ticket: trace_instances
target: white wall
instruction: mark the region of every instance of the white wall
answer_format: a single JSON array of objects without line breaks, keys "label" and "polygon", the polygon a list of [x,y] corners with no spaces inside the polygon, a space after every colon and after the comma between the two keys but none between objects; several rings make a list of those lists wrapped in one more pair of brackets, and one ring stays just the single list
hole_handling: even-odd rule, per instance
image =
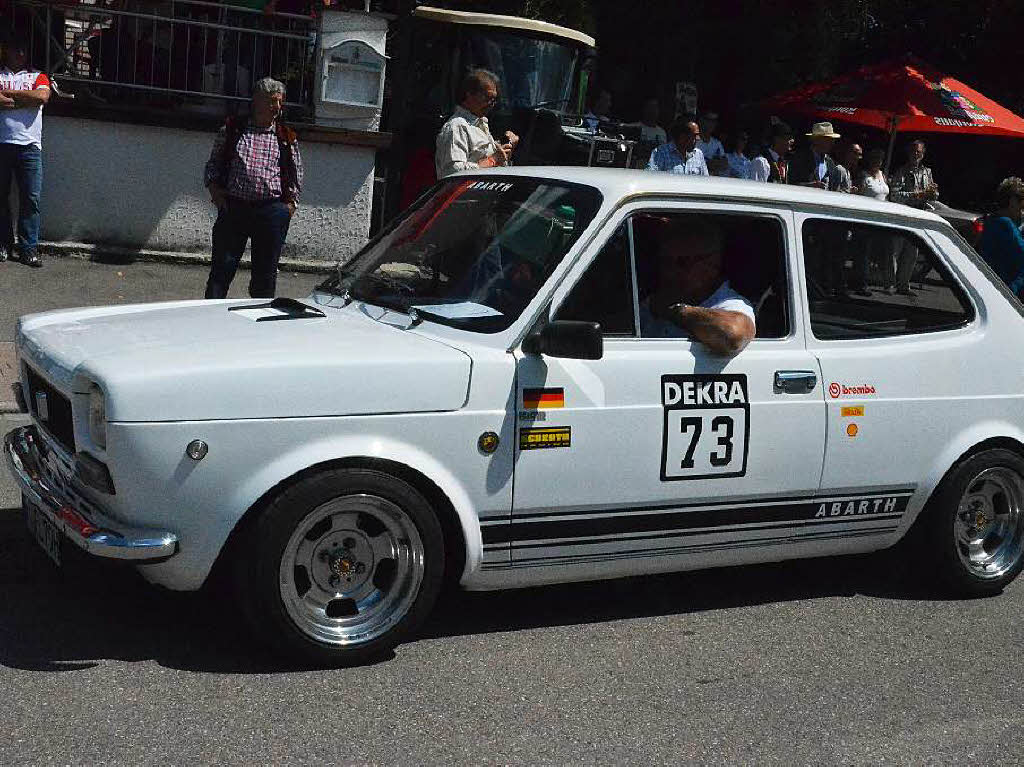
[{"label": "white wall", "polygon": [[[203,169],[213,143],[214,133],[53,116],[44,118],[43,148],[44,168],[41,240],[56,242],[79,242],[175,252],[208,253],[215,211],[202,184]],[[290,229],[283,257],[301,260],[334,262],[364,245],[369,229],[375,152],[374,148],[299,141],[306,176],[300,204]]]}]

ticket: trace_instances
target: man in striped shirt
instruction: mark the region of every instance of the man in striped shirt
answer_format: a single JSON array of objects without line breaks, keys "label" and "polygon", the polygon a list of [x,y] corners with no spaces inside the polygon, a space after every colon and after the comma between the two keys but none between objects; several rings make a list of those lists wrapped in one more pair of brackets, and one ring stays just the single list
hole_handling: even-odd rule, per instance
[{"label": "man in striped shirt", "polygon": [[700,129],[697,123],[692,121],[677,121],[672,127],[670,133],[671,141],[658,147],[652,153],[646,170],[659,171],[685,175],[697,175],[708,176],[709,172],[702,151],[696,146],[700,135]]},{"label": "man in striped shirt", "polygon": [[204,182],[219,213],[213,229],[213,252],[211,269],[206,289],[206,298],[225,298],[247,243],[251,241],[252,270],[248,293],[255,298],[272,298],[275,293],[278,262],[302,186],[303,168],[294,132],[279,122],[286,87],[280,82],[267,77],[255,84],[251,115],[248,120],[240,123],[230,120],[218,134],[205,169]]}]

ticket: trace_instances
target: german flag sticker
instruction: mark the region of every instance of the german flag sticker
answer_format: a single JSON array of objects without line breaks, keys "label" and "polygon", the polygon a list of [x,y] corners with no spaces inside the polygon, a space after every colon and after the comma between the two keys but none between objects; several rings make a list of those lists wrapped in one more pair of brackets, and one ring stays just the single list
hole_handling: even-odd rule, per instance
[{"label": "german flag sticker", "polygon": [[564,388],[529,388],[523,390],[523,409],[552,409],[563,408],[565,403],[564,398]]}]

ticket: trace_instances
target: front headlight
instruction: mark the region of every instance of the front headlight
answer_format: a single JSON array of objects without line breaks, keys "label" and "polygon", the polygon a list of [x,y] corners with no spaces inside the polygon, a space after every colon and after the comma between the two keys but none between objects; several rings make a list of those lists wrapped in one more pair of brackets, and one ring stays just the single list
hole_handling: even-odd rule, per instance
[{"label": "front headlight", "polygon": [[89,398],[88,416],[90,439],[94,444],[104,450],[106,449],[106,419],[105,396],[101,389],[94,384],[90,387]]}]

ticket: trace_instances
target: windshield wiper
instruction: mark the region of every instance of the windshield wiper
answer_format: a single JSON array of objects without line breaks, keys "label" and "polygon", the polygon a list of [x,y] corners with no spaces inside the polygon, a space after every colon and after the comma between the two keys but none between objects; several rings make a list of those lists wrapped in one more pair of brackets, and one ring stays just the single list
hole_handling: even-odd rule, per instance
[{"label": "windshield wiper", "polygon": [[408,314],[410,309],[410,299],[394,296],[367,296],[357,292],[350,293],[350,298],[366,303]]},{"label": "windshield wiper", "polygon": [[448,301],[425,299],[421,302],[409,307],[408,312],[413,319],[410,328],[418,325],[426,319],[454,328],[488,332],[504,328],[505,318],[500,314],[492,314],[460,317],[431,311],[422,306],[431,304],[446,305]]},{"label": "windshield wiper", "polygon": [[357,295],[356,299],[391,310],[395,310],[407,314],[412,321],[408,328],[414,328],[426,320],[454,328],[479,330],[500,327],[502,316],[454,317],[431,311],[423,307],[432,303],[444,305],[445,301],[427,298],[420,299],[391,296],[366,298]]},{"label": "windshield wiper", "polygon": [[409,328],[415,327],[420,324],[426,319],[442,324],[455,327],[460,327],[460,322],[459,318],[454,318],[436,313],[430,311],[419,306],[409,306],[408,312],[413,321]]},{"label": "windshield wiper", "polygon": [[352,296],[348,285],[343,284],[344,279],[352,276],[352,272],[339,267],[335,274],[325,280],[315,288],[318,290],[342,297],[346,305],[351,302]]}]

